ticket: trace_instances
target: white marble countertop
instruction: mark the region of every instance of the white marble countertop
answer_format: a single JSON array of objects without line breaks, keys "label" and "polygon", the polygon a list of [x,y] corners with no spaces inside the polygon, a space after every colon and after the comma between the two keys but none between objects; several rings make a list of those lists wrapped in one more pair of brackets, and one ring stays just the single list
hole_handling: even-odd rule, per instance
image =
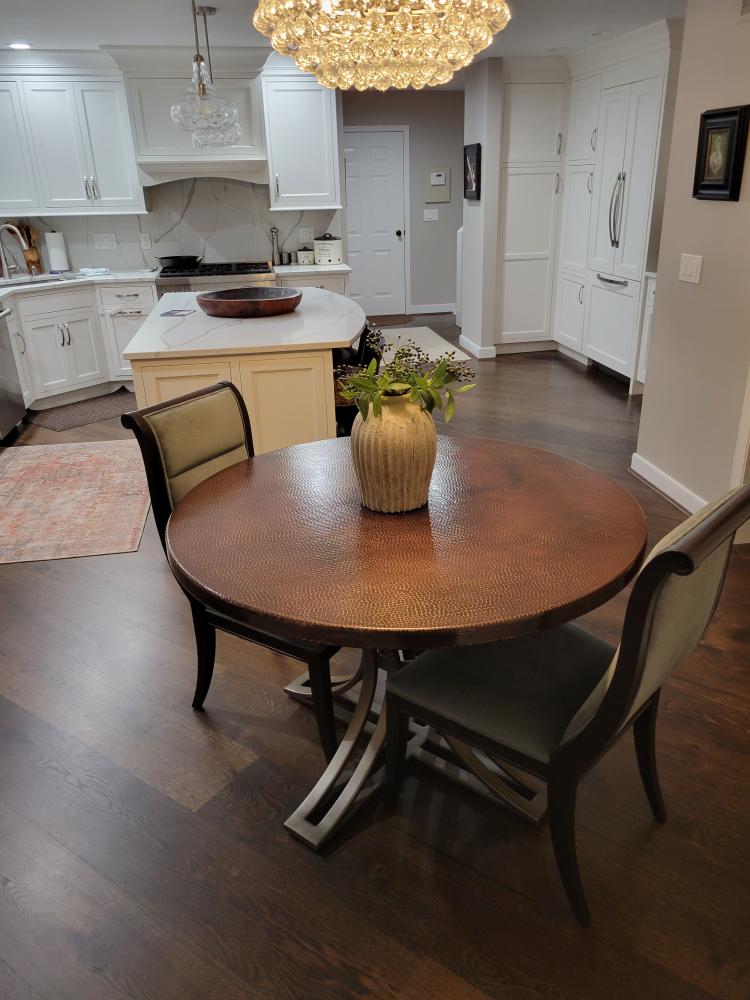
[{"label": "white marble countertop", "polygon": [[38,282],[27,281],[4,285],[0,284],[0,299],[13,295],[52,292],[56,289],[66,289],[72,286],[83,286],[99,284],[142,282],[155,282],[157,271],[143,270],[137,271],[111,272],[107,274],[87,276],[79,275]]},{"label": "white marble countertop", "polygon": [[294,264],[286,265],[274,265],[273,269],[275,273],[283,277],[294,276],[336,274],[347,274],[351,273],[351,268],[348,264],[342,263],[341,264],[315,265]]},{"label": "white marble countertop", "polygon": [[[302,290],[302,300],[294,312],[280,316],[251,319],[226,319],[208,316],[196,305],[196,292],[168,293],[160,299],[123,353],[128,360],[138,360],[193,357],[203,355],[231,355],[285,352],[299,350],[321,350],[351,346],[365,326],[366,318],[361,307],[346,297],[321,289],[309,287]],[[162,315],[174,309],[192,309],[196,311],[184,317]]]}]

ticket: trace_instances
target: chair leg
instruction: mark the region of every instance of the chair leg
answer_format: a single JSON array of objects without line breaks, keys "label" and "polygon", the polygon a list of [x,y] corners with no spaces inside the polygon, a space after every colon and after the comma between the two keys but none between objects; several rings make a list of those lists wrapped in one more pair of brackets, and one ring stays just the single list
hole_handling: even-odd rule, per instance
[{"label": "chair leg", "polygon": [[198,602],[190,600],[191,608],[195,633],[197,653],[197,678],[192,707],[196,710],[202,710],[212,679],[215,659],[216,637],[216,629],[208,620],[205,608]]},{"label": "chair leg", "polygon": [[338,740],[334,716],[330,669],[330,660],[328,656],[310,657],[307,662],[310,681],[310,688],[314,710],[320,738],[326,760],[331,761],[338,747]]},{"label": "chair leg", "polygon": [[393,807],[397,802],[406,755],[408,736],[409,715],[402,710],[397,700],[387,694],[384,709],[386,713],[386,765],[385,784],[387,801]]},{"label": "chair leg", "polygon": [[657,820],[663,823],[667,818],[667,813],[660,786],[656,760],[656,744],[655,737],[660,691],[657,691],[646,708],[636,720],[633,725],[634,742],[640,775],[650,805]]},{"label": "chair leg", "polygon": [[582,884],[578,865],[575,841],[575,811],[577,787],[577,781],[551,779],[548,785],[548,812],[554,853],[558,868],[569,903],[577,921],[582,927],[588,927],[592,923]]}]

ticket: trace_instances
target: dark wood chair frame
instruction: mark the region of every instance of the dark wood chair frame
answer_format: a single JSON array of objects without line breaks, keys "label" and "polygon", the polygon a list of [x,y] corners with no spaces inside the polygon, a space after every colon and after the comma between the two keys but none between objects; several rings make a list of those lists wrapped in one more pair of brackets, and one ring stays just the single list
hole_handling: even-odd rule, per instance
[{"label": "dark wood chair frame", "polygon": [[[327,761],[332,758],[338,746],[331,684],[330,661],[340,647],[287,639],[249,627],[211,609],[181,587],[190,604],[197,646],[197,679],[192,706],[196,710],[202,710],[211,682],[214,670],[217,629],[240,637],[304,662],[308,668],[312,701],[321,742]],[[221,381],[215,385],[121,416],[122,425],[134,433],[142,452],[156,525],[162,547],[167,555],[165,539],[168,521],[173,509],[157,439],[145,417],[176,405],[228,389],[234,394],[240,410],[248,456],[253,457],[254,451],[250,421],[245,402],[237,388],[230,381]]]},{"label": "dark wood chair frame", "polygon": [[[368,343],[371,332],[369,325],[365,325],[356,348],[343,349],[338,351],[334,351],[334,369],[344,365],[350,365],[360,368],[367,367],[373,358],[378,359],[378,368],[380,360],[380,354]],[[355,402],[338,402],[335,407],[337,431],[337,437],[347,437],[351,435],[352,427],[358,411]]]},{"label": "dark wood chair frame", "polygon": [[[560,747],[546,765],[501,743],[489,739],[388,691],[386,695],[387,732],[386,739],[386,787],[390,804],[395,806],[406,756],[409,718],[413,717],[487,753],[491,757],[510,762],[547,782],[549,823],[555,858],[569,903],[579,924],[589,927],[591,920],[581,879],[575,843],[575,810],[578,783],[632,724],[638,769],[654,817],[662,823],[668,818],[657,771],[655,734],[661,688],[656,690],[632,718],[631,713],[642,680],[651,628],[661,587],[672,574],[686,576],[694,572],[710,554],[750,518],[750,485],[745,486],[668,548],[656,555],[644,566],[636,580],[627,605],[617,665],[611,683],[597,711],[582,731]],[[724,582],[722,577],[708,624],[715,611]]]}]

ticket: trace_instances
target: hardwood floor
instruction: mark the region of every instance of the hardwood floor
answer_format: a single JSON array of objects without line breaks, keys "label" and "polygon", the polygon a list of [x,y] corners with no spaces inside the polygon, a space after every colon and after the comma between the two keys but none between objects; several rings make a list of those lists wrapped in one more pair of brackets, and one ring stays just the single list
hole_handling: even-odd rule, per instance
[{"label": "hardwood floor", "polygon": [[[578,844],[594,924],[589,932],[578,929],[566,907],[545,825],[537,827],[420,769],[410,771],[396,816],[365,809],[322,857],[292,840],[281,825],[323,769],[312,714],[287,699],[281,687],[298,674],[300,665],[228,636],[219,636],[217,670],[204,715],[190,711],[195,658],[189,608],[169,573],[150,517],[138,553],[0,567],[0,997],[69,1000],[225,998],[342,998],[570,1000],[744,1000],[750,993],[748,918],[750,911],[750,743],[750,547],[737,547],[717,617],[699,651],[682,666],[663,694],[657,747],[670,821],[656,826],[641,788],[631,739],[621,740],[584,781],[579,795]],[[597,467],[626,486],[645,508],[653,542],[682,518],[679,511],[627,472],[637,433],[639,405],[614,379],[549,354],[477,362],[479,388],[463,397],[450,433],[510,438],[555,451]],[[60,434],[29,426],[19,445],[127,437],[115,420]],[[587,618],[588,627],[615,640],[626,598],[623,594]],[[420,317],[414,322],[454,339],[449,317]],[[334,661],[349,666],[355,657],[347,650]]]}]

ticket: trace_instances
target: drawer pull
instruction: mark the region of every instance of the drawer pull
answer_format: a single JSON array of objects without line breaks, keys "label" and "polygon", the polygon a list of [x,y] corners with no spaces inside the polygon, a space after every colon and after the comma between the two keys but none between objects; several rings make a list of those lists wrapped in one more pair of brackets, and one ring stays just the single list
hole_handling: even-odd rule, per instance
[{"label": "drawer pull", "polygon": [[120,310],[114,310],[109,313],[110,317],[131,316],[143,316],[144,314],[142,310],[137,309],[133,310],[128,310],[122,309]]},{"label": "drawer pull", "polygon": [[629,283],[627,280],[620,280],[607,277],[597,273],[597,278],[601,281],[605,283],[621,287],[628,287]]},{"label": "drawer pull", "polygon": [[138,292],[133,292],[129,293],[115,293],[115,297],[119,299],[127,299],[138,298],[140,293]]},{"label": "drawer pull", "polygon": [[583,299],[584,287],[582,284],[579,289],[578,299],[580,305],[583,305]]}]

